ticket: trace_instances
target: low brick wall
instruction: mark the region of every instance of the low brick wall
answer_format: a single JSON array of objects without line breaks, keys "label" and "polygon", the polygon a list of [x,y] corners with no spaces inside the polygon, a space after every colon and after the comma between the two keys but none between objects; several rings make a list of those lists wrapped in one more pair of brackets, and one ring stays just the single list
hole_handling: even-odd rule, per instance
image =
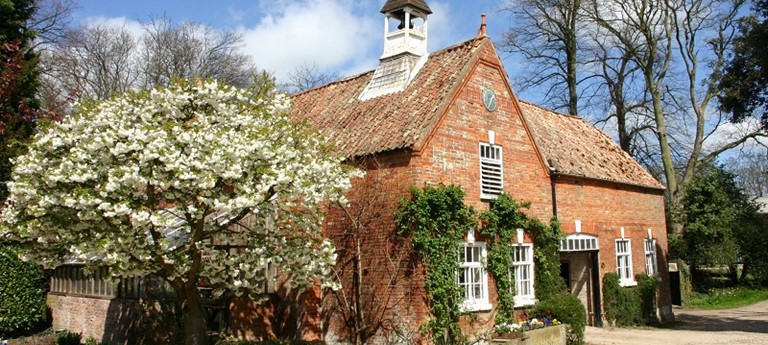
[{"label": "low brick wall", "polygon": [[491,340],[490,344],[505,345],[566,345],[566,325],[560,325],[524,332],[522,338],[513,339],[495,338]]},{"label": "low brick wall", "polygon": [[173,337],[180,334],[178,329],[173,311],[157,303],[142,305],[138,301],[115,298],[98,298],[75,295],[50,293],[47,297],[47,304],[51,310],[54,330],[67,330],[81,333],[83,341],[91,336],[98,342],[104,342],[110,344],[167,344],[173,341]]},{"label": "low brick wall", "polygon": [[68,330],[81,333],[84,340],[89,337],[99,340],[111,338],[117,343],[122,343],[126,341],[125,336],[116,336],[113,330],[120,328],[121,319],[133,313],[138,307],[135,302],[118,299],[85,297],[73,295],[55,294],[48,294],[47,303],[52,312],[53,326],[54,330]]}]

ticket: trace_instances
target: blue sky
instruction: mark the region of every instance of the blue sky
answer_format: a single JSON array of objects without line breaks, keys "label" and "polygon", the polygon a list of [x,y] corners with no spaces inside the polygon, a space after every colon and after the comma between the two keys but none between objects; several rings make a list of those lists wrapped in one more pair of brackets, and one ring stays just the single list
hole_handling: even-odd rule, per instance
[{"label": "blue sky", "polygon": [[[76,0],[80,7],[75,16],[76,23],[86,23],[107,21],[139,30],[138,21],[146,21],[152,16],[166,15],[175,22],[192,21],[241,32],[245,40],[244,51],[253,57],[258,67],[272,71],[280,79],[300,65],[315,65],[322,69],[346,76],[363,72],[375,68],[383,48],[383,15],[378,12],[386,0],[223,0],[213,1],[191,0]],[[491,38],[498,42],[502,33],[509,25],[509,16],[498,12],[498,6],[510,0],[426,0],[434,13],[429,18],[429,50],[434,51],[474,37],[479,26],[481,13],[487,13],[488,31]],[[516,71],[519,62],[511,57],[503,56],[509,75]]]}]

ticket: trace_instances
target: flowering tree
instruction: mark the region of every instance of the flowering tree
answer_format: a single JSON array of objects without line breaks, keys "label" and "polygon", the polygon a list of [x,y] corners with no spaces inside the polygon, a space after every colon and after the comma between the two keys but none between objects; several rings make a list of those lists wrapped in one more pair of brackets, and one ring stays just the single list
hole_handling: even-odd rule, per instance
[{"label": "flowering tree", "polygon": [[309,286],[318,277],[325,285],[336,256],[333,246],[320,235],[322,201],[339,199],[357,171],[344,167],[321,137],[304,124],[293,122],[285,116],[290,101],[285,95],[271,93],[271,88],[244,90],[211,82],[174,81],[169,87],[123,95],[100,103],[80,105],[73,116],[42,129],[34,139],[27,154],[17,158],[9,188],[10,194],[2,216],[7,228],[1,234],[29,246],[28,257],[50,267],[72,259],[91,265],[109,265],[112,275],[125,277],[155,274],[172,286],[182,307],[186,344],[204,344],[207,340],[198,285],[204,281],[206,285],[259,297],[258,283],[264,279],[259,268],[270,262],[291,276],[293,287]]}]

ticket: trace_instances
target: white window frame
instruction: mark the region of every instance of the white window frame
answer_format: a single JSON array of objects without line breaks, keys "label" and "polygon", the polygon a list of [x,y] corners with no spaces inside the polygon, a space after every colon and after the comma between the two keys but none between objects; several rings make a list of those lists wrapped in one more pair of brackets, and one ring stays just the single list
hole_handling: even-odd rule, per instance
[{"label": "white window frame", "polygon": [[489,143],[481,142],[479,144],[480,170],[480,189],[481,199],[494,199],[503,192],[504,186],[503,155],[503,150],[501,146]]},{"label": "white window frame", "polygon": [[[478,241],[476,242],[466,242],[459,248],[458,259],[459,266],[456,277],[457,284],[463,289],[462,294],[463,300],[460,306],[460,310],[464,312],[488,310],[492,309],[489,299],[488,286],[488,278],[485,266],[487,255],[485,242]],[[471,258],[471,261],[466,261],[467,251],[468,248],[478,248],[478,258]],[[476,287],[480,289],[474,295],[472,292]],[[474,277],[479,278],[479,281],[475,281]],[[466,281],[461,281],[462,275]],[[470,274],[474,271],[476,275]]]},{"label": "white window frame", "polygon": [[649,238],[644,240],[645,255],[646,269],[646,273],[650,276],[659,274],[656,250],[656,239]]},{"label": "white window frame", "polygon": [[[529,243],[517,244],[513,244],[513,271],[515,284],[514,285],[515,290],[514,299],[515,307],[521,307],[536,304],[535,295],[533,249],[533,245]],[[527,272],[527,279],[521,279],[523,272]],[[525,254],[523,259],[520,255],[521,251]]]},{"label": "white window frame", "polygon": [[616,270],[619,277],[619,282],[621,286],[635,286],[638,284],[634,279],[634,274],[633,272],[631,239],[622,238],[620,239],[616,239],[615,243],[616,263]]}]

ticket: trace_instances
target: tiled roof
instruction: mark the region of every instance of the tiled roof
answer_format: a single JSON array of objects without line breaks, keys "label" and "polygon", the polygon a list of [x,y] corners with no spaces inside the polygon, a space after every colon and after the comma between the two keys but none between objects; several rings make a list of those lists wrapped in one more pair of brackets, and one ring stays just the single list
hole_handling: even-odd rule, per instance
[{"label": "tiled roof", "polygon": [[[360,156],[398,149],[417,148],[427,137],[437,123],[441,114],[441,109],[449,103],[451,97],[471,63],[478,56],[473,52],[481,47],[473,39],[430,54],[429,59],[412,82],[401,92],[386,95],[363,101],[357,99],[372,78],[373,71],[345,79],[295,95],[293,99],[292,116],[296,118],[307,119],[327,137],[347,156]],[[490,42],[486,38],[482,42]]]},{"label": "tiled roof", "polygon": [[555,112],[530,103],[521,101],[520,105],[527,123],[545,160],[551,161],[561,174],[584,177],[660,189],[664,188],[660,183],[627,153],[623,151],[613,139],[578,116],[567,115]]},{"label": "tiled roof", "polygon": [[[293,99],[292,117],[306,119],[334,143],[343,155],[356,157],[401,149],[419,149],[437,124],[444,109],[449,103],[454,93],[478,56],[477,51],[490,42],[489,38],[482,38],[479,45],[475,39],[432,53],[427,62],[412,82],[402,91],[362,101],[358,98],[373,77],[373,71],[351,77],[295,95]],[[520,106],[545,161],[551,160],[562,174],[662,189],[662,185],[625,152],[608,136],[580,118],[557,113],[522,101]]]}]

